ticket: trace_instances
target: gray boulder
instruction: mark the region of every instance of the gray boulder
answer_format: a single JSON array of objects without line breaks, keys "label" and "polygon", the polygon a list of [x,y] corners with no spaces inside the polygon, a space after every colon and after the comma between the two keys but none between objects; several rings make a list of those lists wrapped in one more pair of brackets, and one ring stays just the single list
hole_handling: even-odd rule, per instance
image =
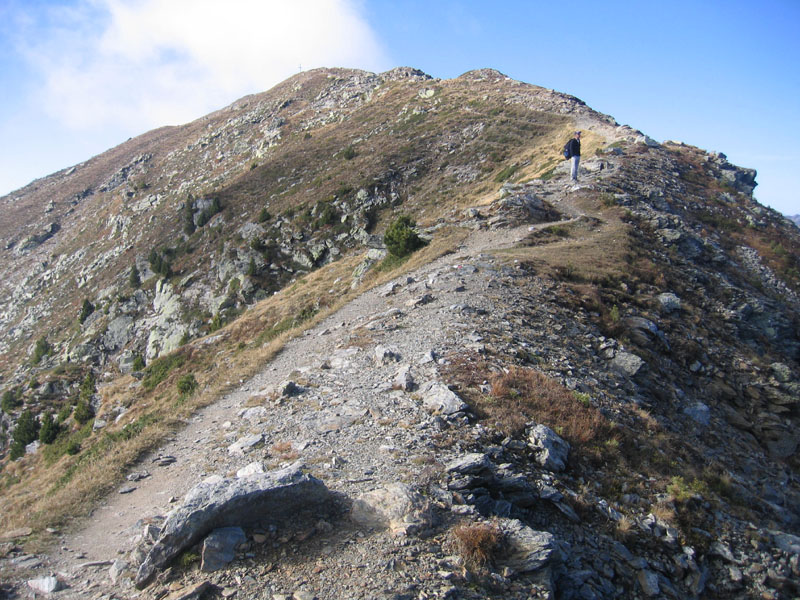
[{"label": "gray boulder", "polygon": [[457,458],[446,465],[445,469],[448,473],[467,474],[476,474],[491,469],[493,465],[490,459],[484,453],[470,453]]},{"label": "gray boulder", "polygon": [[536,453],[536,461],[543,467],[553,472],[563,471],[566,467],[568,457],[570,449],[569,443],[564,440],[551,429],[541,424],[536,424],[527,431],[529,447]]},{"label": "gray boulder", "polygon": [[683,412],[697,423],[700,425],[707,426],[710,422],[710,410],[708,406],[702,402],[698,401],[684,409]]},{"label": "gray boulder", "polygon": [[611,362],[612,367],[619,372],[629,377],[634,377],[641,371],[645,364],[643,359],[634,354],[626,352],[618,352]]},{"label": "gray boulder", "polygon": [[394,535],[404,535],[413,534],[430,526],[432,522],[431,505],[427,499],[407,485],[400,483],[394,483],[386,487],[361,494],[352,504],[350,516],[353,521],[365,527],[384,529],[389,528]]},{"label": "gray boulder", "polygon": [[35,592],[39,592],[45,594],[50,594],[65,589],[64,583],[53,576],[47,576],[29,580],[27,581],[27,585]]},{"label": "gray boulder", "polygon": [[658,295],[657,299],[659,303],[662,313],[670,313],[681,309],[681,303],[679,297],[672,293],[663,293]]},{"label": "gray boulder", "polygon": [[425,385],[421,390],[423,406],[430,411],[447,415],[449,415],[466,410],[468,406],[458,395],[453,392],[443,383],[432,382]]},{"label": "gray boulder", "polygon": [[502,519],[497,522],[503,534],[507,550],[507,557],[503,561],[504,565],[519,573],[526,573],[538,570],[561,558],[557,546],[555,536],[548,532],[534,530],[515,519]]},{"label": "gray boulder", "polygon": [[394,376],[393,387],[406,391],[410,391],[414,389],[416,384],[411,373],[411,365],[403,365]]},{"label": "gray boulder", "polygon": [[196,485],[185,497],[182,504],[168,515],[157,540],[138,569],[135,583],[140,590],[150,583],[159,569],[163,568],[184,549],[194,544],[211,531],[220,527],[245,525],[268,518],[289,518],[296,512],[321,503],[329,498],[329,492],[323,482],[301,471],[301,463],[297,462],[282,469],[241,479],[221,478]]}]

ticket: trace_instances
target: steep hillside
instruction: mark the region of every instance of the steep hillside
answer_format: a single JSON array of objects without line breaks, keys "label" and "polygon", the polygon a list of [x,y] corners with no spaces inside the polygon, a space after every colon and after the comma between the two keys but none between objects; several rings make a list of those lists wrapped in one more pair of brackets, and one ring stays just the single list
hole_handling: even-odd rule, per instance
[{"label": "steep hillside", "polygon": [[[0,522],[5,530],[0,566],[15,591],[37,575],[58,572],[76,598],[106,592],[134,596],[134,582],[154,597],[201,585],[209,597],[240,597],[399,598],[792,597],[797,594],[800,490],[797,462],[800,340],[800,231],[787,219],[753,200],[756,173],[681,142],[658,143],[571,98],[483,69],[443,82],[406,68],[379,74],[340,70],[310,71],[183,127],[159,129],[2,198],[3,273],[0,282],[4,449]],[[147,571],[168,535],[156,528],[176,498],[207,477],[233,490],[261,470],[287,467],[297,461],[332,494],[322,506],[310,506],[287,518],[238,513],[246,542],[231,565],[213,573],[191,567],[204,542],[181,547],[172,569]],[[403,213],[412,216],[426,245],[408,257],[387,256],[383,233]],[[559,149],[576,128],[584,131],[581,182],[569,185]]]}]

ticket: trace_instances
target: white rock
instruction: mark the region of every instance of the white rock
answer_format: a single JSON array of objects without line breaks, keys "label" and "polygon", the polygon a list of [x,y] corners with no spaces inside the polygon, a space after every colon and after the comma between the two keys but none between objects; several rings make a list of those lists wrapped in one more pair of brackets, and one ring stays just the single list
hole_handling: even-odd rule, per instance
[{"label": "white rock", "polygon": [[28,586],[33,590],[40,593],[49,594],[64,589],[64,584],[54,576],[48,576],[26,581]]},{"label": "white rock", "polygon": [[242,468],[238,470],[236,474],[237,478],[244,478],[256,474],[260,474],[265,472],[262,463],[255,461]]}]

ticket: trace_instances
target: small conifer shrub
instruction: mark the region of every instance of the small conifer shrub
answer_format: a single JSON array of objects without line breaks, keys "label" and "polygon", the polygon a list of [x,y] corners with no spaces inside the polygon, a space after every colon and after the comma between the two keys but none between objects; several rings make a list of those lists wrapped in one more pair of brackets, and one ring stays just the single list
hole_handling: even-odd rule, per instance
[{"label": "small conifer shrub", "polygon": [[94,311],[95,307],[88,299],[84,299],[81,310],[79,316],[79,323],[83,324],[86,320]]},{"label": "small conifer shrub", "polygon": [[426,244],[417,234],[414,230],[416,223],[407,215],[401,215],[388,227],[384,236],[384,243],[391,254],[396,257],[401,258],[410,254]]}]

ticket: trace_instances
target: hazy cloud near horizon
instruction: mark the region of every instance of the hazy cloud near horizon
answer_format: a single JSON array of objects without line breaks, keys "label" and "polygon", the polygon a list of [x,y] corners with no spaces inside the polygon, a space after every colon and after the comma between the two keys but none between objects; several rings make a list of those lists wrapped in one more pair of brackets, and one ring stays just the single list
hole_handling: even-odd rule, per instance
[{"label": "hazy cloud near horizon", "polygon": [[232,0],[222,3],[215,0],[143,0],[136,2],[117,0],[82,0],[72,5],[48,9],[46,35],[19,36],[23,51],[39,76],[39,86],[32,96],[46,114],[62,125],[77,131],[126,124],[127,129],[142,132],[158,126],[179,124],[203,115],[249,93],[264,91],[301,69],[325,66],[355,66],[379,70],[387,64],[382,47],[354,2],[347,0],[310,0],[303,2]]}]

